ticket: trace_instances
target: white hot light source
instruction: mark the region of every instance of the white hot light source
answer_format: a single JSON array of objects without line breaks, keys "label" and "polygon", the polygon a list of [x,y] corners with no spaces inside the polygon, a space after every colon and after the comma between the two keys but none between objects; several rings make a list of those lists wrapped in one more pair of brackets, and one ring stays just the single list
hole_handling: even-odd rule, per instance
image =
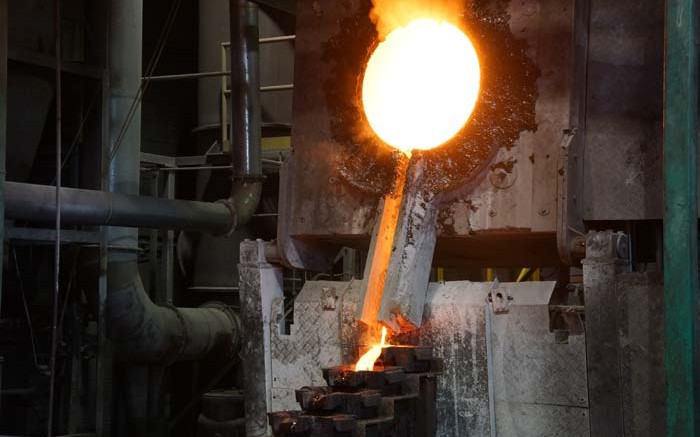
[{"label": "white hot light source", "polygon": [[367,65],[362,90],[363,106],[370,125],[377,135],[388,144],[409,154],[413,150],[428,150],[444,144],[460,131],[469,119],[477,101],[480,85],[480,67],[476,50],[465,33],[453,25],[446,22],[432,19],[419,19],[392,31],[373,53]]}]

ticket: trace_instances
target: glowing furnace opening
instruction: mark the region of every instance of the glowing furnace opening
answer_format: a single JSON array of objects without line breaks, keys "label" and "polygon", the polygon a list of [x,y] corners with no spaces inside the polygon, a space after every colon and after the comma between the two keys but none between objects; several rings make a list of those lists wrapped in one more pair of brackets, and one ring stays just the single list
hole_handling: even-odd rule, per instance
[{"label": "glowing furnace opening", "polygon": [[389,145],[406,152],[431,149],[442,145],[458,133],[467,122],[477,101],[480,85],[480,66],[475,48],[464,32],[449,23],[430,19],[419,19],[392,31],[376,49],[369,60],[364,77],[362,94],[364,109],[370,125],[377,135]]}]

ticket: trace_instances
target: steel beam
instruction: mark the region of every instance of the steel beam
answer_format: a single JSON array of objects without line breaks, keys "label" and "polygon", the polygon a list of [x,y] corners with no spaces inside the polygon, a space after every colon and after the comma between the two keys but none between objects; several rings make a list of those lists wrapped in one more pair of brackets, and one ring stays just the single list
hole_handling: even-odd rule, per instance
[{"label": "steel beam", "polygon": [[262,6],[270,7],[294,15],[296,14],[296,0],[255,0],[252,2]]},{"label": "steel beam", "polygon": [[622,353],[619,342],[619,314],[621,310],[617,285],[618,275],[626,271],[629,264],[628,252],[629,250],[628,237],[622,233],[606,232],[590,232],[586,237],[586,257],[582,262],[584,287],[586,296],[585,311],[586,350],[588,378],[588,392],[590,407],[590,422],[591,436],[623,437],[625,434],[623,408],[623,395],[620,363],[622,359]]},{"label": "steel beam", "polygon": [[697,134],[698,74],[696,30],[696,9],[694,0],[667,0],[666,7],[664,134],[664,184],[665,188],[664,235],[665,354],[667,393],[667,436],[697,436],[700,409],[697,404],[699,392],[698,385],[697,333],[698,277]]},{"label": "steel beam", "polygon": [[271,331],[273,324],[271,317],[273,301],[283,298],[283,278],[281,266],[272,264],[266,243],[259,240],[242,242],[240,248],[240,261],[238,268],[240,279],[240,287],[239,291],[240,303],[241,325],[243,334],[240,356],[245,377],[244,383],[246,422],[246,435],[253,437],[269,435],[267,414],[272,411],[272,394]]}]

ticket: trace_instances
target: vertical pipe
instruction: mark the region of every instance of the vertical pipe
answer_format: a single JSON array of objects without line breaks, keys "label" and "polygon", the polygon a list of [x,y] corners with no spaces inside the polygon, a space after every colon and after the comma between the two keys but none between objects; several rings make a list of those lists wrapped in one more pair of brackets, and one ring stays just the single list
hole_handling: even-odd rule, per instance
[{"label": "vertical pipe", "polygon": [[[140,88],[142,72],[142,42],[143,0],[111,0],[110,27],[109,65],[110,75],[110,146],[114,147]],[[109,164],[107,178],[107,188],[110,192],[139,195],[140,162],[141,105],[138,105],[116,153]],[[120,250],[110,250],[110,260],[136,262],[137,258],[136,250],[138,246],[138,229],[120,228],[109,228],[109,246]]]},{"label": "vertical pipe", "polygon": [[[7,100],[7,85],[8,71],[7,67],[8,49],[8,0],[0,0],[0,242],[4,242],[4,185],[6,174],[6,158]],[[3,274],[1,266],[0,269],[0,315],[1,317],[2,299],[2,282]],[[4,244],[0,244],[0,260],[3,260],[3,255]]]},{"label": "vertical pipe", "polygon": [[230,0],[231,58],[231,138],[234,179],[253,179],[262,177],[262,166],[260,145],[261,139],[261,111],[259,90],[260,86],[259,55],[258,6],[245,0]]},{"label": "vertical pipe", "polygon": [[58,313],[60,286],[61,224],[62,145],[62,48],[61,25],[61,0],[55,0],[54,20],[55,24],[55,55],[56,61],[55,70],[56,91],[55,100],[56,142],[55,147],[56,159],[55,218],[55,232],[53,290],[52,328],[51,343],[48,423],[47,436],[52,437],[55,406],[56,363],[58,330]]},{"label": "vertical pipe", "polygon": [[[159,232],[156,228],[149,231],[149,289],[150,295],[155,302],[161,304],[164,302],[159,293],[159,275],[160,268],[158,261],[159,237]],[[150,177],[150,188],[151,196],[155,198],[159,198],[159,172],[154,172]]]},{"label": "vertical pipe", "polygon": [[[96,391],[96,432],[98,437],[107,437],[111,436],[112,418],[111,413],[113,361],[113,352],[111,343],[107,338],[106,312],[108,287],[107,278],[108,256],[108,239],[107,228],[103,227],[100,234],[98,280],[98,352],[96,367],[97,380]],[[106,168],[106,164],[109,154],[110,113],[109,108],[109,74],[106,68],[102,77],[101,127],[101,169]],[[106,190],[106,180],[103,180],[102,189]],[[109,10],[107,10],[106,22],[109,22]]]},{"label": "vertical pipe", "polygon": [[[198,2],[199,12],[198,49],[198,72],[227,71],[226,67],[222,69],[221,58],[222,43],[230,40],[229,16],[225,13],[229,0],[208,0]],[[221,120],[221,105],[218,105],[221,92],[221,81],[213,80],[201,80],[197,81],[198,91],[198,105],[197,122],[198,126],[213,125],[218,124]],[[221,77],[227,87],[228,81],[225,75]],[[227,126],[228,119],[224,119],[223,125]]]},{"label": "vertical pipe", "polygon": [[694,0],[667,0],[666,7],[664,134],[664,181],[665,185],[664,244],[665,345],[665,360],[667,391],[667,436],[697,436],[698,398],[698,363],[696,355],[697,303],[698,281],[697,138],[698,70],[696,36],[696,9]]},{"label": "vertical pipe", "polygon": [[[165,231],[165,237],[163,260],[164,265],[162,270],[164,274],[164,278],[160,281],[163,286],[163,302],[169,305],[173,304],[175,274],[174,273],[176,264],[175,255],[175,231]],[[166,183],[165,194],[167,199],[171,200],[175,199],[176,180],[174,172],[169,172],[166,178]]]},{"label": "vertical pipe", "polygon": [[[107,160],[113,154],[108,164],[105,183],[107,191],[116,193],[138,195],[140,186],[141,105],[137,105],[133,117],[129,121],[129,113],[140,89],[142,72],[143,0],[109,0],[108,68],[109,74],[109,113],[107,153]],[[138,229],[109,227],[105,229],[106,237],[107,273],[107,295],[103,314],[106,321],[113,317],[110,310],[115,304],[110,297],[114,281],[120,281],[121,269],[115,269],[115,265],[137,266]],[[139,391],[144,397],[147,393],[144,385],[134,385],[129,372],[128,385],[130,402],[134,400],[133,390]],[[131,431],[140,416],[132,404],[129,413],[129,427]],[[125,123],[129,123],[115,154],[112,150],[117,143]],[[144,412],[146,407],[145,403],[139,405]],[[109,336],[110,327],[106,325],[106,330]]]},{"label": "vertical pipe", "polygon": [[[227,91],[229,82],[226,76],[221,77],[220,98],[220,122],[222,150],[225,152],[230,153],[231,149],[229,134],[228,106]],[[228,71],[227,52],[226,46],[222,43],[221,46],[221,71]]]}]

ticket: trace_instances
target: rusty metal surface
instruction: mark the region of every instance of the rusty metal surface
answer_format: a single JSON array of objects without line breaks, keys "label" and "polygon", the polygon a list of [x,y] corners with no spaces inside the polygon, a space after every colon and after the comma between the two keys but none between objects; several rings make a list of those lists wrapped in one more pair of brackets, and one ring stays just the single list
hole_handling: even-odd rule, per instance
[{"label": "rusty metal surface", "polygon": [[[509,28],[509,0],[486,1],[463,1],[460,8],[457,1],[451,15],[441,17],[465,29],[479,52],[479,61],[482,73],[478,100],[468,123],[451,139],[442,146],[433,150],[416,152],[428,162],[426,185],[433,191],[446,191],[459,187],[480,173],[497,147],[510,148],[522,132],[536,130],[534,108],[537,95],[536,82],[540,72],[527,52],[527,42]],[[369,56],[378,44],[379,36],[369,17],[372,4],[369,0],[353,1],[343,12],[338,23],[340,29],[321,45],[324,64],[330,74],[323,82],[332,138],[339,146],[338,167],[343,178],[353,186],[364,191],[383,194],[390,190],[395,179],[396,165],[392,162],[391,149],[379,140],[370,128],[362,108],[361,86]]]},{"label": "rusty metal surface", "polygon": [[410,373],[439,372],[442,366],[433,359],[432,348],[425,346],[391,346],[383,348],[379,359],[382,363],[402,367],[405,371]]},{"label": "rusty metal surface", "polygon": [[[547,436],[558,429],[561,435],[588,436],[585,342],[585,336],[569,336],[569,344],[557,342],[555,334],[549,332],[549,300],[554,284],[532,282],[515,284],[501,283],[514,300],[506,315],[492,315],[491,330],[487,331],[486,298],[491,283],[448,282],[443,284],[430,284],[423,323],[420,333],[420,345],[431,348],[433,357],[443,360],[442,372],[436,382],[436,431],[440,437],[485,436],[490,435],[488,371],[487,332],[493,337],[491,359],[495,371],[493,396],[496,418],[494,425],[502,436]],[[298,297],[303,302],[317,302],[317,306],[297,307],[290,336],[273,336],[273,342],[319,337],[319,329],[331,338],[328,349],[322,353],[334,364],[356,361],[362,333],[354,320],[361,285],[360,281],[308,283]],[[274,405],[286,405],[285,409],[295,408],[295,388],[325,384],[318,366],[310,373],[306,371],[319,360],[304,361],[299,351],[299,358],[291,359],[289,367],[273,367],[273,381]],[[329,312],[336,322],[327,324],[310,323],[310,320],[326,316],[322,312],[323,288],[335,287],[337,297],[335,310]],[[405,363],[409,369],[412,365],[410,359],[394,357],[391,364]],[[424,348],[411,348],[416,358],[426,358]],[[356,389],[366,388],[361,381],[356,384]],[[409,379],[417,374],[407,373]]]},{"label": "rusty metal surface", "polygon": [[296,391],[296,398],[302,410],[316,414],[323,415],[340,413],[353,415],[357,419],[363,420],[374,418],[379,415],[379,408],[381,404],[381,393],[376,390],[363,390],[356,392],[348,392],[334,391],[329,387],[305,387]]},{"label": "rusty metal surface", "polygon": [[346,365],[325,369],[323,369],[323,374],[327,384],[335,389],[345,391],[355,391],[368,389],[381,391],[382,395],[399,395],[403,393],[404,383],[406,376],[404,368],[394,366],[388,367],[381,367],[375,366],[375,369],[370,371],[355,371],[352,365]]},{"label": "rusty metal surface", "polygon": [[[525,43],[527,53],[541,73],[536,81],[537,99],[532,130],[523,129],[515,142],[498,143],[499,148],[489,166],[450,193],[439,214],[437,256],[455,264],[494,262],[503,255],[481,256],[479,261],[455,255],[453,250],[442,251],[456,241],[462,253],[469,252],[472,244],[479,244],[478,238],[487,240],[507,234],[511,244],[515,241],[533,259],[556,262],[556,205],[559,149],[564,130],[570,128],[570,105],[572,84],[574,0],[528,0],[507,2],[508,27],[517,44]],[[326,41],[330,41],[339,34],[346,19],[367,8],[368,0],[354,0],[340,3],[301,1],[297,24],[296,92],[293,137],[295,151],[283,175],[284,194],[281,199],[280,238],[305,245],[305,250],[332,245],[367,246],[377,211],[379,195],[348,182],[339,169],[343,160],[342,150],[355,145],[352,141],[338,141],[332,124],[344,121],[332,119],[328,98],[333,92],[327,81],[340,71],[324,53]],[[366,160],[361,169],[376,176],[382,173],[381,167]],[[301,256],[286,258],[289,264],[301,266],[305,261]],[[347,50],[358,52],[358,48],[351,45]]]},{"label": "rusty metal surface", "polygon": [[[304,387],[294,392],[302,411],[288,411],[274,412],[267,415],[275,437],[302,436],[330,437],[343,435],[363,437],[436,437],[436,382],[440,375],[432,372],[410,373],[400,367],[381,367],[371,371],[354,371],[352,364],[322,369],[329,386],[317,387]],[[429,359],[433,357],[429,348],[422,347],[415,351],[417,357]]]},{"label": "rusty metal surface", "polygon": [[349,437],[353,436],[356,425],[356,421],[354,417],[350,415],[342,415],[318,416],[308,415],[298,411],[284,411],[269,413],[269,420],[274,436],[278,437],[287,436],[330,437]]}]

